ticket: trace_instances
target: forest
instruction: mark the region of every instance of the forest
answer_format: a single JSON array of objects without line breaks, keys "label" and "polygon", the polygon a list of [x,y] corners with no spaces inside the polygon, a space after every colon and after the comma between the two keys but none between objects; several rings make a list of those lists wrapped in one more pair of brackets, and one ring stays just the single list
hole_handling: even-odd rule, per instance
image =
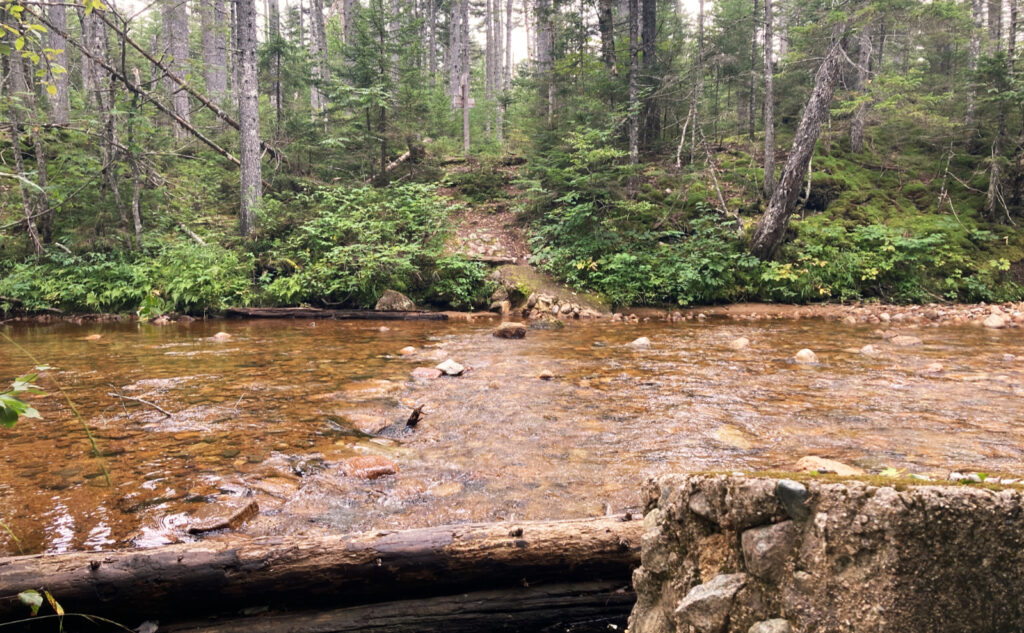
[{"label": "forest", "polygon": [[0,11],[3,98],[0,104],[0,309],[4,313],[91,312],[211,314],[235,306],[371,307],[385,289],[401,290],[422,305],[459,309],[486,307],[494,287],[488,266],[450,247],[456,213],[508,214],[529,239],[530,264],[574,288],[596,292],[613,305],[699,305],[754,300],[792,303],[869,300],[903,303],[1019,300],[1024,288],[1024,83],[1019,68],[1019,0],[579,0],[205,0],[4,2]]}]

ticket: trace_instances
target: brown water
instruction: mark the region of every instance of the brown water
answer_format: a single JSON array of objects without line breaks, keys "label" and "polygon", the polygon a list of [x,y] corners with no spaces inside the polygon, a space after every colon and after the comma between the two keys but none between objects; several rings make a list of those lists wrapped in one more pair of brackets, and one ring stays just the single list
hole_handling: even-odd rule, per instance
[{"label": "brown water", "polygon": [[[555,331],[531,330],[524,341],[491,338],[491,324],[416,322],[390,324],[384,333],[375,322],[219,321],[160,327],[138,324],[20,326],[6,330],[42,361],[58,367],[41,380],[49,392],[59,380],[82,411],[105,456],[92,458],[82,429],[54,396],[35,401],[45,420],[24,420],[13,430],[0,430],[0,515],[27,552],[151,546],[190,538],[181,530],[189,515],[215,498],[254,494],[262,513],[241,530],[252,535],[422,526],[467,521],[584,517],[637,508],[642,479],[668,471],[784,469],[805,454],[819,454],[878,470],[888,466],[941,476],[954,467],[994,473],[1024,473],[1024,332],[947,327],[907,331],[925,340],[921,347],[896,347],[881,341],[871,326],[858,327],[823,321],[737,322],[713,319],[703,323],[586,324]],[[383,455],[400,467],[398,474],[368,482],[341,474],[341,460],[364,454]],[[425,418],[412,434],[391,438],[362,434],[354,427],[381,420],[401,422],[421,403]],[[464,376],[417,383],[408,377],[413,367],[434,365],[450,356],[470,369]],[[7,343],[0,342],[0,380],[31,370],[32,363]],[[788,358],[803,346],[816,350],[821,362],[813,366],[793,364]],[[145,405],[118,400],[113,393],[145,399],[173,413],[170,418]],[[640,335],[652,339],[653,349],[639,352],[624,345]],[[0,552],[16,553],[16,542],[0,528]],[[734,352],[727,343],[740,335],[751,339],[751,348]],[[883,352],[875,358],[855,353],[866,342]],[[940,375],[920,372],[936,360],[946,367]],[[227,343],[209,339],[219,329],[234,335]],[[421,350],[409,358],[395,353],[408,344]],[[542,369],[555,373],[553,381],[537,378]],[[111,476],[109,487],[101,473],[101,460]]]}]

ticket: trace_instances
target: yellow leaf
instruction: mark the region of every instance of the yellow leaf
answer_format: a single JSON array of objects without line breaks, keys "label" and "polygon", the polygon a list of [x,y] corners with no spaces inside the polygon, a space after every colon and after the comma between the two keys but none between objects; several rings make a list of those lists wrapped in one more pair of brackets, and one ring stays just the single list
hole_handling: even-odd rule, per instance
[{"label": "yellow leaf", "polygon": [[25,42],[25,41],[24,37],[19,37],[15,42],[15,47],[16,51],[20,51],[24,48]]},{"label": "yellow leaf", "polygon": [[57,90],[56,86],[52,84],[48,84],[46,87],[46,90],[49,95],[54,96],[57,94]]}]

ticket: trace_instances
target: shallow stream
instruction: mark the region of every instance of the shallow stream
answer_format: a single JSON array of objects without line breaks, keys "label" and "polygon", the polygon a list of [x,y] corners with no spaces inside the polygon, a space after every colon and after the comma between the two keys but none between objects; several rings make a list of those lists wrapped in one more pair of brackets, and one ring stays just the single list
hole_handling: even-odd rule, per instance
[{"label": "shallow stream", "polygon": [[[401,322],[329,321],[214,321],[158,326],[136,323],[19,325],[6,331],[41,361],[54,366],[40,381],[52,395],[34,400],[44,420],[22,420],[14,430],[0,430],[0,518],[19,539],[0,529],[0,554],[158,545],[191,538],[182,529],[199,507],[232,496],[253,496],[262,510],[240,530],[250,535],[414,527],[457,522],[582,517],[638,509],[643,478],[671,471],[785,469],[806,454],[831,457],[875,471],[889,467],[942,477],[951,469],[1024,474],[1024,331],[961,326],[907,330],[924,344],[903,348],[883,341],[873,327],[818,320],[740,322],[711,318],[704,322],[572,325],[561,330],[531,330],[523,341],[493,338],[493,323]],[[383,456],[398,466],[398,473],[369,481],[344,475],[345,459],[366,454]],[[412,368],[435,365],[449,357],[469,368],[463,376],[419,382],[410,378]],[[5,384],[34,365],[6,342],[0,342],[0,379]],[[83,430],[54,392],[62,384],[95,434],[104,456],[92,457]],[[401,423],[421,404],[425,415],[412,433],[378,432],[386,424]],[[815,350],[821,363],[803,366],[789,359],[804,346]],[[641,335],[651,338],[651,350],[635,350],[626,344]],[[739,336],[750,338],[750,347],[736,352],[728,343]],[[880,349],[875,357],[856,352],[868,342]],[[147,401],[172,413],[169,417],[148,405],[118,395]],[[419,351],[407,357],[396,352],[410,344]],[[211,338],[219,330],[233,335],[227,342]],[[925,371],[935,361],[944,365],[940,373]]]}]

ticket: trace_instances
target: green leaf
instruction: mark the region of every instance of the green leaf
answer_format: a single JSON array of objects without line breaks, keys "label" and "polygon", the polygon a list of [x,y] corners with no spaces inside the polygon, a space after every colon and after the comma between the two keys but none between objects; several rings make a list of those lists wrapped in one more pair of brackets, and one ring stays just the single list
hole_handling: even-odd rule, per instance
[{"label": "green leaf", "polygon": [[25,43],[25,39],[23,36],[18,38],[15,42],[15,50],[17,51],[21,51],[24,47]]},{"label": "green leaf", "polygon": [[18,599],[24,604],[30,608],[32,616],[36,616],[43,602],[43,597],[37,590],[27,590],[18,594]]}]

